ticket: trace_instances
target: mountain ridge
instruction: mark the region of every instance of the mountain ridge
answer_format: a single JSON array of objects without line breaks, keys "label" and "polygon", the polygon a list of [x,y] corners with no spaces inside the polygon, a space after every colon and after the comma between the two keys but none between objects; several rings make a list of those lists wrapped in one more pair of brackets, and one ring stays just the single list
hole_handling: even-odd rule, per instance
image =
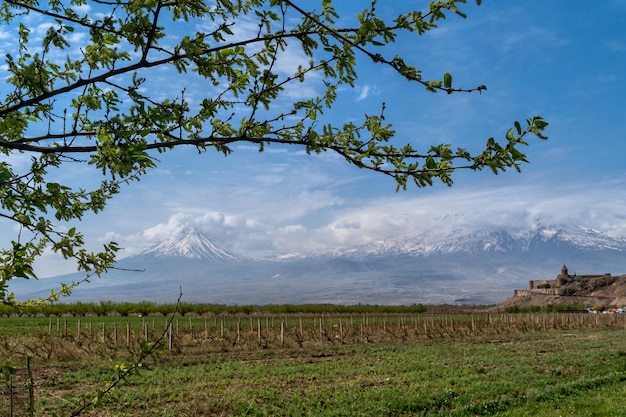
[{"label": "mountain ridge", "polygon": [[[344,304],[495,304],[511,296],[515,289],[526,288],[529,280],[549,279],[555,275],[564,263],[570,266],[572,271],[585,274],[626,272],[626,240],[612,238],[599,232],[579,226],[543,226],[524,231],[509,231],[501,229],[449,230],[434,230],[403,235],[345,249],[335,249],[322,253],[261,259],[247,258],[198,230],[186,230],[155,245],[140,254],[119,260],[115,267],[101,278],[75,290],[71,299],[90,301],[106,299],[116,300],[170,302],[182,287],[185,301],[224,304],[294,304],[317,303]],[[80,280],[81,274],[74,274],[28,282],[11,289],[20,297],[38,297],[59,283]]]},{"label": "mountain ridge", "polygon": [[577,249],[594,250],[609,250],[626,251],[626,239],[616,239],[595,230],[576,225],[574,226],[548,226],[516,233],[497,228],[474,230],[454,229],[448,232],[436,234],[432,231],[420,232],[414,232],[398,237],[393,237],[343,250],[335,250],[328,252],[333,256],[352,256],[393,255],[403,254],[417,256],[429,256],[434,254],[511,252],[516,251],[528,252],[547,243],[568,243]]}]

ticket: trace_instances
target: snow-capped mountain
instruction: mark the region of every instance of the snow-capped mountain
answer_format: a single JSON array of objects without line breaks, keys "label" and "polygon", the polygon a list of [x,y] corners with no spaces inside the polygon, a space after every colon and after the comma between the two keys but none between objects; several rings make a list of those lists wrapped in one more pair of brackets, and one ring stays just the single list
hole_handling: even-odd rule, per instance
[{"label": "snow-capped mountain", "polygon": [[600,232],[596,230],[580,226],[561,226],[559,227],[543,227],[527,233],[523,236],[529,243],[529,248],[542,244],[560,242],[560,244],[566,244],[571,246],[580,250],[588,250],[597,251],[601,250],[626,251],[626,240],[613,238],[604,233]]},{"label": "snow-capped mountain", "polygon": [[[552,279],[559,273],[562,265],[566,264],[571,272],[582,274],[626,274],[626,240],[613,238],[594,230],[576,226],[540,226],[525,230],[479,229],[431,230],[394,237],[347,249],[335,250],[322,254],[278,257],[272,260],[257,260],[247,259],[197,230],[190,230],[166,240],[139,255],[119,260],[116,267],[100,279],[74,290],[72,300],[98,301],[103,299],[137,301],[172,302],[182,287],[184,301],[227,304],[333,303],[338,304],[438,304],[445,303],[490,304],[497,303],[511,296],[514,289],[526,288],[529,280]],[[36,297],[48,294],[50,288],[58,288],[60,282],[79,281],[80,273],[47,279],[11,283],[10,290],[23,297]]]},{"label": "snow-capped mountain", "polygon": [[570,251],[626,251],[626,240],[613,238],[605,234],[595,230],[579,226],[537,227],[536,229],[514,232],[498,229],[473,230],[463,229],[456,229],[446,232],[434,230],[413,233],[402,236],[390,238],[343,250],[336,250],[329,252],[334,257],[352,257],[363,258],[375,256],[393,256],[402,255],[426,257],[430,256],[458,254],[511,253],[525,254],[540,251],[554,251],[558,249],[566,249]]},{"label": "snow-capped mountain", "polygon": [[515,250],[517,243],[513,237],[505,231],[498,230],[488,231],[490,230],[472,231],[457,229],[445,233],[433,230],[413,233],[397,237],[393,237],[344,250],[338,250],[332,251],[333,256],[351,256],[358,257],[406,255],[411,256],[425,256],[459,253],[504,252]]},{"label": "snow-capped mountain", "polygon": [[183,231],[180,235],[172,237],[155,246],[144,251],[139,255],[143,256],[166,257],[180,257],[192,259],[228,261],[240,261],[245,258],[233,251],[223,243],[211,239],[205,234],[195,229],[191,228]]}]

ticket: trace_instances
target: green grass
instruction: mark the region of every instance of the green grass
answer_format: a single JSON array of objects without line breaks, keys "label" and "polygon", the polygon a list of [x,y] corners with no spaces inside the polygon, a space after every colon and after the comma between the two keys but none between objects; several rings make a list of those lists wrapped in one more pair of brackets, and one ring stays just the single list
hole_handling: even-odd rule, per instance
[{"label": "green grass", "polygon": [[[130,377],[99,403],[91,415],[133,416],[138,415],[190,416],[201,415],[255,416],[292,415],[321,416],[380,416],[569,415],[625,415],[626,355],[621,349],[626,346],[625,317],[614,315],[472,315],[362,316],[275,316],[176,317],[173,322],[174,348],[170,353],[165,347],[147,361],[144,371]],[[4,318],[0,323],[0,365],[9,364],[19,371],[13,378],[15,415],[22,415],[27,401],[25,357],[31,355],[35,386],[35,415],[66,415],[85,399],[91,399],[116,378],[115,365],[132,362],[147,334],[152,341],[165,329],[166,317],[95,317],[79,318]],[[0,410],[8,409],[8,386],[0,384]]]},{"label": "green grass", "polygon": [[[145,370],[133,376],[99,404],[92,415],[130,416],[471,416],[626,416],[626,358],[620,349],[626,348],[626,332],[618,330],[585,329],[567,332],[555,330],[501,336],[496,340],[472,338],[363,346],[326,345],[313,349],[234,351],[204,355],[170,355],[165,352]],[[35,367],[38,380],[38,415],[51,415],[53,411],[61,413],[70,409],[68,401],[77,402],[96,387],[103,387],[115,377],[112,361],[104,358],[87,364],[83,363],[60,372],[53,382]]]}]

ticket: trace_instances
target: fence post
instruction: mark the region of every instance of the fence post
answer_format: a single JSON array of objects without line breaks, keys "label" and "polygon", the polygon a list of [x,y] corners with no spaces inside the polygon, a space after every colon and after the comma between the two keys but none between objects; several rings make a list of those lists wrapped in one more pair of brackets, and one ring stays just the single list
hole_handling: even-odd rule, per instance
[{"label": "fence post", "polygon": [[26,411],[28,416],[34,416],[35,407],[34,406],[34,382],[31,369],[31,357],[27,355],[27,382],[26,382],[28,389],[28,403]]},{"label": "fence post", "polygon": [[173,343],[173,338],[172,325],[170,321],[168,328],[169,333],[168,338],[168,352],[170,352],[171,354]]},{"label": "fence post", "polygon": [[13,380],[13,376],[9,373],[8,378],[9,398],[9,403],[10,401],[9,408],[9,416],[12,417],[14,416],[13,412],[14,404]]},{"label": "fence post", "polygon": [[284,334],[285,322],[283,321],[281,321],[281,325],[280,342],[282,348],[284,344]]}]

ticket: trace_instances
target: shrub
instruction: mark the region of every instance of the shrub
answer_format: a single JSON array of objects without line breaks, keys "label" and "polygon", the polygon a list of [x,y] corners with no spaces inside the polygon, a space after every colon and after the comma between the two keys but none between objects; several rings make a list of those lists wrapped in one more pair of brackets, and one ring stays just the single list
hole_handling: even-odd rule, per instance
[{"label": "shrub", "polygon": [[521,312],[521,308],[519,306],[515,305],[514,306],[510,306],[505,308],[505,312],[510,313],[517,313]]}]

